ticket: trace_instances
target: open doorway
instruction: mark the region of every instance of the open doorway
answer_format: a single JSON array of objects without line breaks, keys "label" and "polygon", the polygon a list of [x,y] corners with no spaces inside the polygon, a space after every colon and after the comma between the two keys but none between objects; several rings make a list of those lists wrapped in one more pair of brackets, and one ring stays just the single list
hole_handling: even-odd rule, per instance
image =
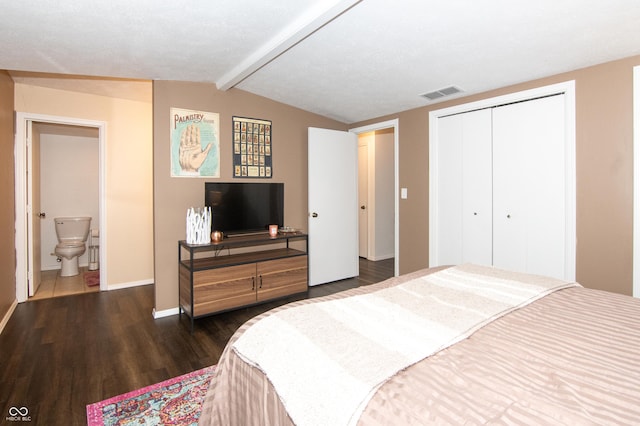
[{"label": "open doorway", "polygon": [[398,119],[349,130],[358,135],[359,215],[359,256],[374,262],[393,259],[395,277],[399,274],[399,238],[398,167]]},{"label": "open doorway", "polygon": [[358,192],[359,200],[359,257],[373,261],[394,258],[394,165],[393,144],[394,128],[389,128],[376,131],[358,134],[359,188]]},{"label": "open doorway", "polygon": [[[91,217],[90,234],[87,239],[85,253],[78,258],[81,273],[88,270],[90,237],[104,235],[104,146],[106,123],[70,118],[18,113],[16,139],[16,248],[17,252],[16,279],[16,294],[18,302],[23,302],[34,295],[38,286],[43,282],[41,271],[58,270],[57,256],[53,254],[57,240],[53,218],[60,216],[76,216]],[[104,250],[92,252],[100,259],[95,259],[98,266],[99,289],[106,289]],[[47,193],[45,199],[48,206],[40,206],[43,191]],[[86,285],[81,274],[79,276],[82,286]],[[99,245],[105,247],[104,237]]]},{"label": "open doorway", "polygon": [[[33,231],[30,238],[33,242],[33,294],[29,295],[29,300],[55,297],[97,291],[99,287],[99,281],[96,277],[100,265],[94,259],[99,251],[99,234],[98,227],[100,222],[99,205],[99,133],[97,128],[53,123],[33,122],[31,143],[32,147],[32,207],[34,214]],[[81,253],[72,261],[78,263],[78,274],[69,275],[64,273],[62,264],[65,260],[54,250],[59,242],[56,231],[56,217],[87,217],[91,219],[88,224],[89,234]]]}]

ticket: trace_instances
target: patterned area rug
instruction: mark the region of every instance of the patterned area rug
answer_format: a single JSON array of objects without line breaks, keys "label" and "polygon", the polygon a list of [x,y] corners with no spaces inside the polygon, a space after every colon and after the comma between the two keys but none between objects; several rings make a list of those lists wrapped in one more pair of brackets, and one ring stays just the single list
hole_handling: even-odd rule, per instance
[{"label": "patterned area rug", "polygon": [[103,425],[181,425],[197,425],[200,416],[202,403],[215,369],[214,365],[143,388],[102,401],[87,406],[87,422],[88,426]]}]

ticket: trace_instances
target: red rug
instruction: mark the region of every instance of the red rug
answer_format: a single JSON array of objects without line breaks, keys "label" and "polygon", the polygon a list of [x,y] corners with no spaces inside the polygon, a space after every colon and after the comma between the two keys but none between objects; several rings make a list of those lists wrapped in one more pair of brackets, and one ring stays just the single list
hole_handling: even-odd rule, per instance
[{"label": "red rug", "polygon": [[100,271],[98,270],[96,271],[89,271],[85,272],[83,277],[86,285],[91,287],[100,285]]},{"label": "red rug", "polygon": [[87,406],[87,426],[106,425],[175,425],[179,426],[196,425],[200,416],[202,404],[215,369],[215,365],[143,388],[102,401]]}]

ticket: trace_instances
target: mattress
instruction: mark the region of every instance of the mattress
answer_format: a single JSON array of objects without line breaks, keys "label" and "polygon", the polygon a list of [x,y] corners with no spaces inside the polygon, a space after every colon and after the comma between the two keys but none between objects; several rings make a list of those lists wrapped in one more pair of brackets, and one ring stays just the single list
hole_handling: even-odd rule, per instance
[{"label": "mattress", "polygon": [[[576,287],[555,291],[484,325],[469,336],[396,373],[377,388],[356,420],[360,425],[397,424],[636,424],[640,422],[640,330],[640,301],[627,296]],[[265,313],[244,324],[231,339],[221,358],[204,402],[200,425],[285,425],[294,424],[278,393],[264,372],[242,358],[232,347],[245,331],[266,316],[300,305],[361,295],[402,284],[438,270],[428,269],[372,285],[321,298],[296,302]],[[309,407],[315,406],[311,397]]]}]

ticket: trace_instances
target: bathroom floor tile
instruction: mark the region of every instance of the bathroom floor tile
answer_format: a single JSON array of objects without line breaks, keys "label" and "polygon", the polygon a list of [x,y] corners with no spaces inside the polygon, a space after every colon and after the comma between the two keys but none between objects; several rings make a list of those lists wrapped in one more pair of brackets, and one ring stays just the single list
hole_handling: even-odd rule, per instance
[{"label": "bathroom floor tile", "polygon": [[45,280],[43,276],[43,278],[40,285],[37,290],[35,295],[30,299],[38,299],[49,298],[53,297],[53,293],[55,284],[55,276],[53,280]]},{"label": "bathroom floor tile", "polygon": [[54,297],[72,294],[78,293],[82,293],[83,291],[81,279],[81,275],[77,276],[71,277],[59,277],[56,282],[54,289]]},{"label": "bathroom floor tile", "polygon": [[99,286],[90,287],[85,284],[83,276],[87,269],[86,267],[81,267],[79,275],[71,277],[60,277],[60,270],[41,271],[41,284],[36,293],[30,300],[34,300],[48,298],[64,296],[83,293],[100,291]]}]

